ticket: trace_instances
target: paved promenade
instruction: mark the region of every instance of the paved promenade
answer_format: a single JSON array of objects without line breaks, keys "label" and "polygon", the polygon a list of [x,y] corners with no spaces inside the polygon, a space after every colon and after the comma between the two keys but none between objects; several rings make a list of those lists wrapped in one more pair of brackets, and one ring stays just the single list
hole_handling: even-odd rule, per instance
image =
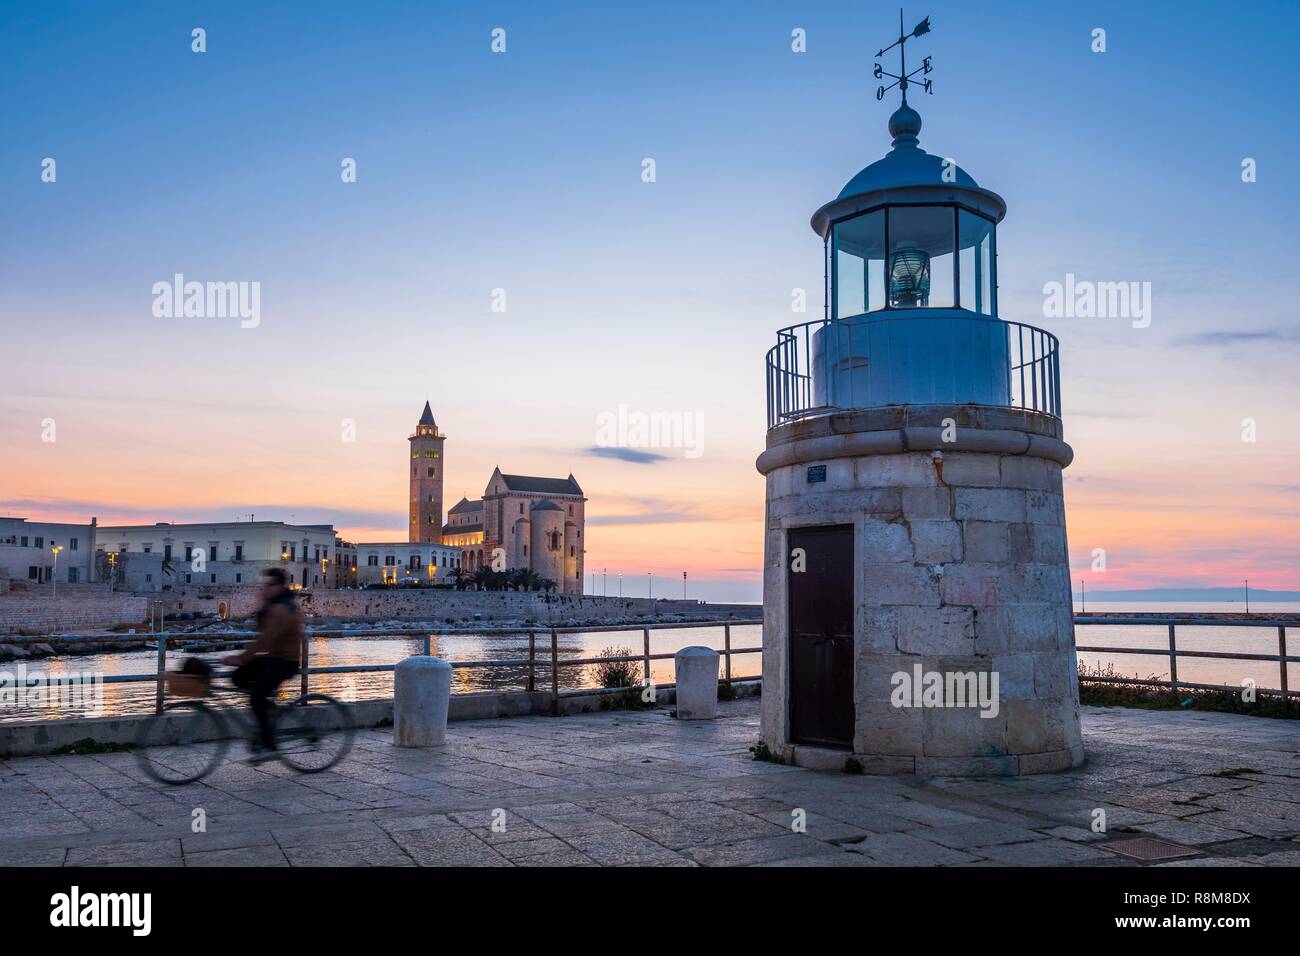
[{"label": "paved promenade", "polygon": [[[1085,708],[1083,723],[1089,761],[1076,771],[1040,777],[918,780],[817,772],[752,761],[746,749],[757,739],[757,701],[721,703],[719,721],[677,722],[666,710],[453,723],[444,750],[400,751],[391,746],[391,730],[363,731],[350,758],[330,773],[301,777],[274,763],[252,768],[235,759],[202,783],[170,789],[143,778],[130,754],[0,760],[0,865],[295,865],[455,865],[459,866],[720,865],[873,866],[878,865],[1300,865],[1300,723],[1215,714]],[[1116,851],[1141,834],[1185,849],[1181,858],[1145,863]],[[1094,810],[1105,810],[1107,834],[1091,832]],[[196,809],[206,814],[206,833],[191,832]],[[806,833],[791,830],[796,816],[804,818]]]}]

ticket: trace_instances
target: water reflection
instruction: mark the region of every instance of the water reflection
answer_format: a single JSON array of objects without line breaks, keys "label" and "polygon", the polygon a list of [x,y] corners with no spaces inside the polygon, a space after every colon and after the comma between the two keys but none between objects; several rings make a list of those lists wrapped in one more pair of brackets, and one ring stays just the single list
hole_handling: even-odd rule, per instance
[{"label": "water reflection", "polygon": [[[315,636],[310,639],[311,665],[319,667],[394,663],[424,651],[423,636],[400,635],[367,637]],[[108,675],[153,673],[156,665],[155,651],[145,650],[80,657],[60,656],[26,662],[27,673],[62,678],[93,672]],[[430,653],[451,661],[528,661],[528,635],[499,636],[465,633],[430,636]],[[1274,629],[1180,625],[1176,630],[1179,650],[1213,650],[1276,655],[1278,638]],[[1180,657],[1177,665],[1180,681],[1239,685],[1244,678],[1252,678],[1260,689],[1280,686],[1279,664],[1267,661],[1236,661]],[[311,675],[309,689],[350,701],[387,698],[392,696],[392,672]],[[1077,626],[1075,639],[1079,645],[1167,649],[1168,636],[1164,625]],[[453,669],[453,693],[527,689],[529,672],[527,663]],[[559,660],[598,657],[605,647],[620,647],[637,656],[642,653],[642,632],[638,630],[621,632],[587,632],[558,635]],[[154,683],[103,684],[103,715],[143,714],[153,712]],[[684,646],[703,645],[720,650],[725,646],[722,626],[701,628],[670,628],[651,630],[651,654],[672,653]],[[1106,653],[1079,654],[1080,661],[1091,666],[1113,663],[1117,672],[1130,676],[1168,678],[1168,657]],[[84,707],[19,706],[0,708],[0,721],[89,716]],[[559,668],[559,687],[566,690],[596,686],[594,665]],[[550,634],[536,634],[535,687],[549,692]],[[761,646],[761,625],[732,625],[732,648]],[[732,675],[738,678],[760,675],[761,654],[734,656]],[[660,684],[673,681],[673,660],[652,661],[651,678]],[[1288,686],[1300,688],[1300,664],[1289,664]],[[21,662],[13,661],[0,665],[0,674],[15,675]],[[176,669],[185,652],[169,650],[169,669]],[[297,678],[285,683],[285,695],[299,693]],[[215,662],[228,651],[195,654]],[[1292,655],[1300,641],[1292,636]]]},{"label": "water reflection", "polygon": [[[504,636],[465,633],[429,636],[430,654],[451,661],[522,661],[490,667],[460,667],[453,669],[453,693],[527,689],[529,674],[529,637],[521,634]],[[313,636],[308,643],[312,667],[393,664],[411,655],[425,653],[423,636],[402,635],[365,637]],[[52,675],[94,671],[104,675],[151,674],[156,668],[156,652],[145,650],[80,657],[60,656],[27,662],[27,673]],[[391,672],[312,674],[308,689],[349,701],[391,698],[393,676]],[[557,635],[557,656],[561,661],[597,657],[605,647],[617,647],[639,656],[643,650],[641,630],[622,632],[587,632]],[[650,653],[672,653],[685,646],[700,645],[722,650],[725,643],[723,626],[650,630]],[[151,682],[104,685],[103,716],[152,713],[156,686]],[[87,717],[86,709],[17,706],[0,710],[0,721]],[[535,635],[536,664],[533,670],[536,690],[550,691],[550,633]],[[559,667],[559,686],[562,690],[596,686],[594,665]],[[753,677],[761,673],[761,654],[735,655],[732,665],[732,677]],[[760,646],[761,625],[732,626],[732,648]],[[215,663],[230,651],[195,653],[168,649],[168,670],[177,669],[183,656],[197,656]],[[652,661],[651,676],[658,684],[673,681],[673,661]],[[296,677],[283,685],[282,697],[295,696],[300,690]],[[16,661],[0,668],[14,674]]]}]

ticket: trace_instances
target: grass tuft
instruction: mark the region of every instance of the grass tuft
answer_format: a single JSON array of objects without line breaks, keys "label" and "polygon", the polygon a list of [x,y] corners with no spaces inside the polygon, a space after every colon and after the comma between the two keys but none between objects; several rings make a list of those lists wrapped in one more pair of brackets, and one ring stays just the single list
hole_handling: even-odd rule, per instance
[{"label": "grass tuft", "polygon": [[[1241,691],[1159,687],[1135,683],[1090,680],[1090,678],[1123,678],[1128,676],[1116,671],[1113,663],[1091,667],[1081,663],[1079,670],[1079,696],[1081,704],[1106,707],[1115,706],[1155,710],[1192,710],[1210,712],[1222,712],[1283,719],[1300,719],[1300,707],[1280,695],[1257,692],[1254,702],[1243,700]],[[1159,679],[1159,675],[1149,675],[1148,679]]]}]

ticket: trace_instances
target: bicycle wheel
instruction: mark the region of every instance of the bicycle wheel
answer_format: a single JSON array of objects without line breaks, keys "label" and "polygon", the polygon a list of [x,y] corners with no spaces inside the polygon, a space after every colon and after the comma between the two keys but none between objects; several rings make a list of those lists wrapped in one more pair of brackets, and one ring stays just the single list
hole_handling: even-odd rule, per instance
[{"label": "bicycle wheel", "polygon": [[278,709],[276,737],[281,759],[292,768],[303,773],[319,773],[332,767],[344,758],[351,749],[355,732],[348,709],[340,702],[326,695],[313,693],[300,697],[287,706]]},{"label": "bicycle wheel", "polygon": [[137,762],[143,771],[154,780],[171,785],[184,785],[198,780],[210,774],[222,760],[229,744],[226,719],[218,711],[197,700],[186,700],[165,705],[163,714],[149,718],[142,723],[135,741]]}]

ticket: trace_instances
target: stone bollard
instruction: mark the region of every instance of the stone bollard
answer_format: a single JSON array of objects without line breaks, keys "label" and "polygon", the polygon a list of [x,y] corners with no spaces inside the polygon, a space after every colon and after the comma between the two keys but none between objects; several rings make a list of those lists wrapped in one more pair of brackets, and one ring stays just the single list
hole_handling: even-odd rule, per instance
[{"label": "stone bollard", "polygon": [[676,707],[678,719],[715,719],[717,710],[719,673],[719,654],[715,650],[700,646],[691,646],[679,650],[675,655]]},{"label": "stone bollard", "polygon": [[395,747],[420,748],[439,746],[445,742],[452,668],[445,660],[427,656],[412,656],[398,663],[395,668],[393,722]]}]

